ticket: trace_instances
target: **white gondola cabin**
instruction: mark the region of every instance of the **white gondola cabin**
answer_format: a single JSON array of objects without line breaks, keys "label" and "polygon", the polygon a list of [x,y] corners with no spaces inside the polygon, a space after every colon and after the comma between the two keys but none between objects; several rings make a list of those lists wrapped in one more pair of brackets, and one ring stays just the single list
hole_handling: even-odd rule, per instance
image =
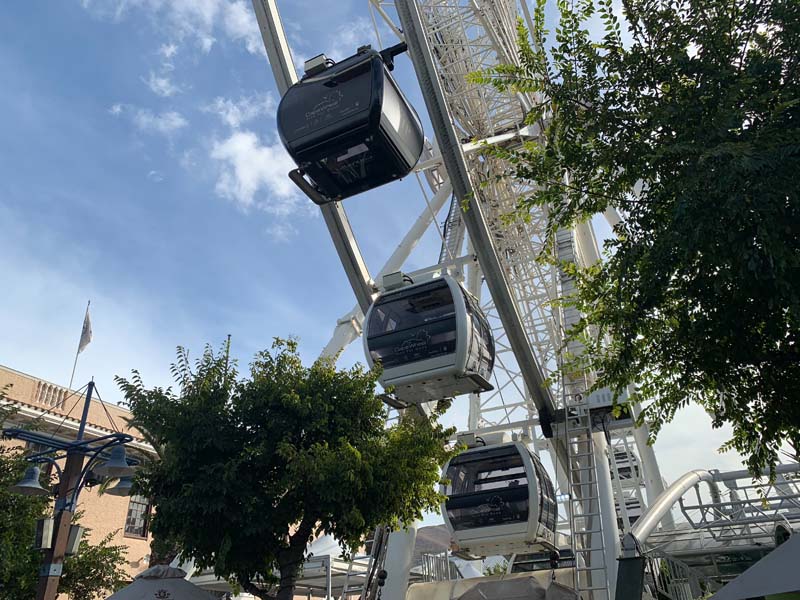
[{"label": "white gondola cabin", "polygon": [[462,556],[479,557],[532,551],[538,548],[553,550],[557,517],[557,506],[553,484],[538,458],[521,441],[497,445],[472,448],[451,459],[444,469],[444,475],[448,482],[441,490],[447,498],[442,507],[442,513],[455,550]]},{"label": "white gondola cabin", "polygon": [[493,389],[489,381],[494,364],[495,350],[491,329],[475,298],[450,276],[443,277],[385,292],[375,300],[366,315],[364,340],[366,356],[370,367],[379,361],[383,367],[381,382],[384,387],[392,386],[396,398],[413,404]]}]

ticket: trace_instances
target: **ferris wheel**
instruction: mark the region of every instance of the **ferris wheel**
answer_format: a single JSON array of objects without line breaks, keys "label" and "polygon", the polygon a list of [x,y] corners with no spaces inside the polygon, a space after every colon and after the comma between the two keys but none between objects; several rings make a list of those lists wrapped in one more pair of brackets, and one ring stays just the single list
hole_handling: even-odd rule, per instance
[{"label": "ferris wheel", "polygon": [[[448,483],[443,513],[454,551],[462,557],[510,556],[519,566],[545,560],[583,600],[612,600],[617,583],[617,558],[622,553],[621,534],[629,534],[650,505],[665,496],[665,487],[646,427],[634,427],[634,418],[613,418],[611,391],[590,392],[591,373],[570,377],[557,374],[562,354],[581,352],[574,342],[565,343],[563,333],[580,318],[575,309],[560,307],[553,301],[574,292],[574,281],[557,265],[569,261],[585,267],[601,259],[591,222],[558,232],[555,245],[546,243],[547,209],[534,207],[528,219],[506,219],[537,184],[503,177],[510,169],[502,160],[479,152],[485,144],[513,145],[542,141],[543,123],[525,125],[525,116],[539,99],[523,93],[509,94],[468,81],[468,74],[518,60],[516,24],[520,16],[533,28],[526,0],[367,0],[381,48],[355,47],[351,56],[336,63],[322,54],[306,62],[302,77],[297,76],[275,0],[252,0],[281,99],[277,122],[283,144],[298,166],[288,176],[320,209],[357,302],[338,322],[323,354],[336,355],[361,336],[368,363],[382,362],[386,401],[394,410],[424,410],[428,403],[445,397],[468,396],[468,425],[458,436],[469,448],[445,467]],[[407,176],[420,179],[422,211],[378,273],[370,273],[346,214],[347,198]],[[427,131],[392,74],[396,59],[406,52],[413,66],[432,127]],[[428,229],[435,229],[442,243],[426,268],[403,271],[410,253]],[[673,528],[669,503],[650,527]],[[392,600],[405,597],[405,581],[383,594]],[[614,225],[620,218],[611,210],[604,216]],[[557,260],[537,260],[543,253]],[[394,39],[381,40],[381,30]]]},{"label": "ferris wheel", "polygon": [[[359,304],[340,320],[325,353],[336,354],[363,333],[368,361],[382,360],[385,385],[395,388],[389,403],[403,409],[445,397],[469,394],[468,430],[462,434],[510,449],[508,463],[528,468],[528,477],[513,479],[518,497],[521,479],[530,483],[529,500],[551,481],[542,463],[547,461],[556,483],[552,498],[562,497],[561,526],[556,526],[556,508],[550,522],[529,503],[517,516],[482,517],[487,524],[467,528],[449,522],[460,552],[485,555],[498,530],[511,531],[513,522],[525,523],[515,541],[502,543],[504,553],[530,550],[534,546],[555,551],[570,543],[585,586],[593,599],[614,588],[613,569],[619,536],[605,439],[580,412],[586,381],[559,382],[554,376],[562,349],[562,332],[576,316],[554,307],[553,301],[572,284],[556,267],[536,259],[542,252],[584,264],[597,259],[598,252],[590,224],[559,235],[558,248],[545,248],[545,211],[536,209],[528,220],[509,223],[504,218],[531,189],[530,184],[499,177],[508,170],[500,160],[479,153],[482,143],[513,144],[537,139],[542,128],[523,126],[524,116],[536,100],[523,94],[509,95],[467,81],[467,74],[517,59],[516,22],[519,14],[530,20],[526,5],[510,1],[396,2],[397,19],[392,20],[388,3],[372,0],[368,8],[398,39],[384,51],[364,48],[337,64],[322,55],[307,62],[302,80],[297,78],[275,4],[268,0],[254,2],[277,85],[283,97],[278,113],[280,136],[299,168],[290,175],[303,192],[319,205]],[[427,184],[426,207],[381,271],[373,277],[367,269],[346,214],[345,198],[410,174],[411,170]],[[395,56],[408,49],[433,127],[433,141],[424,138],[419,119],[390,74]],[[423,272],[403,273],[401,268],[411,249],[444,208],[440,253]],[[494,458],[485,458],[472,466],[472,479],[510,467],[479,470]],[[504,508],[515,503],[502,501],[494,484],[491,493]],[[465,455],[479,457],[487,452],[478,446]],[[569,410],[577,427],[567,432]],[[455,507],[444,514],[464,513]]]}]

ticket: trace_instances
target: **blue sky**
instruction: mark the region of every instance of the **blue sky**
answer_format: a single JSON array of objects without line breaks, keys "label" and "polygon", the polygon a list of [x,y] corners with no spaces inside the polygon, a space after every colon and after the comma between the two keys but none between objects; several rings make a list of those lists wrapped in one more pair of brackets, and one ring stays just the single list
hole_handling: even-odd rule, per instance
[{"label": "blue sky", "polygon": [[[304,356],[313,360],[328,340],[337,319],[353,307],[354,300],[318,210],[292,188],[285,175],[292,166],[276,138],[274,110],[278,99],[249,0],[65,0],[61,2],[4,3],[0,11],[0,282],[0,363],[66,386],[87,301],[91,298],[94,339],[78,361],[77,386],[94,376],[105,400],[120,399],[112,377],[139,368],[148,384],[165,385],[170,382],[168,367],[178,343],[198,352],[207,341],[217,345],[232,333],[234,354],[245,364],[255,351],[267,347],[274,336],[299,335]],[[279,2],[297,63],[320,52],[342,59],[364,43],[376,43],[364,0]],[[348,200],[347,209],[372,272],[377,271],[424,205],[414,177]],[[695,466],[738,467],[735,455],[716,456],[714,450],[725,438],[725,432],[711,431],[703,411],[689,409],[664,433],[657,448],[670,456],[664,470],[671,478]],[[435,262],[439,246],[432,230],[413,254],[409,271]],[[401,86],[421,113],[423,105],[406,57],[400,59],[396,73]],[[345,355],[344,362],[363,360],[358,342]],[[697,448],[694,458],[679,459],[687,444]],[[466,409],[458,407],[453,420],[463,418]]]},{"label": "blue sky", "polygon": [[[64,383],[86,299],[91,298],[95,340],[79,361],[78,379],[94,375],[106,390],[112,374],[168,362],[177,343],[195,348],[233,334],[234,351],[243,358],[268,345],[272,336],[298,335],[309,358],[325,344],[336,318],[352,307],[352,297],[318,211],[295,191],[285,175],[292,165],[277,141],[273,117],[277,96],[249,2],[221,0],[179,2],[71,2],[9,6],[0,24],[0,70],[4,83],[0,96],[3,160],[0,166],[0,216],[6,241],[2,267],[17,282],[4,299],[4,363]],[[406,201],[414,179],[353,200],[349,208],[371,268],[378,269],[405,225],[423,205]],[[321,49],[340,57],[370,39],[372,28],[365,14],[346,19],[347,3],[337,3],[338,26],[300,35],[293,17],[327,9],[311,1],[287,3],[285,18],[299,60],[319,51],[305,40],[320,40]],[[111,348],[129,344],[149,349],[145,353]],[[19,309],[36,317],[20,319]]]}]

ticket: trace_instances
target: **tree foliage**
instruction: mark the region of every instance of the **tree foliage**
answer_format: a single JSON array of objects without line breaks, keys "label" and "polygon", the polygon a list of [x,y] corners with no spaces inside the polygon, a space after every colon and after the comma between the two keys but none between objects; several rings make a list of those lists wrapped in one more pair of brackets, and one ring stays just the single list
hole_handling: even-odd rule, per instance
[{"label": "tree foliage", "polygon": [[18,600],[22,598],[33,598],[38,580],[38,572],[41,561],[41,554],[32,548],[35,536],[37,520],[46,516],[49,501],[45,498],[27,497],[13,493],[8,489],[21,479],[28,465],[20,449],[0,446],[0,600]]},{"label": "tree foliage", "polygon": [[498,562],[484,567],[483,572],[483,576],[489,577],[503,575],[507,574],[508,570],[508,563],[505,559],[500,562]]},{"label": "tree foliage", "polygon": [[111,532],[96,544],[89,544],[85,533],[79,546],[78,553],[65,559],[64,564],[64,571],[59,586],[59,592],[67,594],[70,599],[90,600],[108,597],[108,593],[124,587],[131,579],[121,567],[125,560],[127,547],[112,543],[115,533]]},{"label": "tree foliage", "polygon": [[452,453],[444,448],[450,433],[433,418],[406,418],[386,429],[387,412],[375,392],[378,370],[337,370],[332,359],[320,359],[309,367],[302,365],[295,341],[276,340],[271,350],[257,353],[245,378],[227,360],[227,351],[216,355],[208,347],[192,369],[187,353],[181,349],[172,371],[181,390],[146,388],[135,370],[130,380],[118,379],[138,426],[144,428],[160,449],[162,459],[143,467],[136,476],[142,493],[150,497],[156,509],[151,528],[154,536],[178,545],[182,555],[262,598],[291,598],[309,540],[320,534],[332,534],[347,552],[354,551],[377,525],[413,522],[427,510],[436,510],[441,499],[435,490],[442,464]]},{"label": "tree foliage", "polygon": [[[538,0],[532,37],[519,26],[520,62],[472,77],[502,90],[534,92],[545,100],[527,115],[527,122],[543,124],[542,142],[514,149],[494,147],[490,152],[510,160],[510,176],[538,183],[541,189],[519,203],[522,214],[535,205],[549,208],[549,234],[614,206],[624,217],[606,247],[606,261],[579,273],[576,303],[586,318],[568,334],[584,342],[588,351],[566,368],[588,368],[598,374],[597,386],[609,386],[618,392],[634,381],[655,435],[680,407],[695,401],[711,414],[715,428],[729,422],[734,436],[722,447],[738,449],[754,474],[774,464],[782,443],[800,448],[800,214],[798,175],[800,171],[800,3],[794,0],[622,0],[624,17],[615,15],[613,0],[559,1],[560,19],[549,51],[544,0]],[[605,30],[598,36],[590,32],[597,23]]]}]

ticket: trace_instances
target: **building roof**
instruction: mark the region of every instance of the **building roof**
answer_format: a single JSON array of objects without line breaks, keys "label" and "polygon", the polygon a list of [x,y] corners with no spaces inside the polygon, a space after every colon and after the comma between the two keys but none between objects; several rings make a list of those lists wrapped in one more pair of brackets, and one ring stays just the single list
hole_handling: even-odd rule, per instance
[{"label": "building roof", "polygon": [[[0,389],[10,386],[6,391],[6,397],[0,404],[15,406],[19,418],[26,421],[40,419],[44,424],[56,427],[66,435],[78,429],[85,400],[85,393],[81,390],[71,390],[67,388],[2,365],[0,365]],[[129,426],[126,419],[130,416],[130,411],[123,407],[105,402],[93,397],[89,410],[86,431],[87,437],[99,437],[115,432],[127,433],[135,438],[130,446],[152,454],[153,449],[144,439],[141,432]]]}]

